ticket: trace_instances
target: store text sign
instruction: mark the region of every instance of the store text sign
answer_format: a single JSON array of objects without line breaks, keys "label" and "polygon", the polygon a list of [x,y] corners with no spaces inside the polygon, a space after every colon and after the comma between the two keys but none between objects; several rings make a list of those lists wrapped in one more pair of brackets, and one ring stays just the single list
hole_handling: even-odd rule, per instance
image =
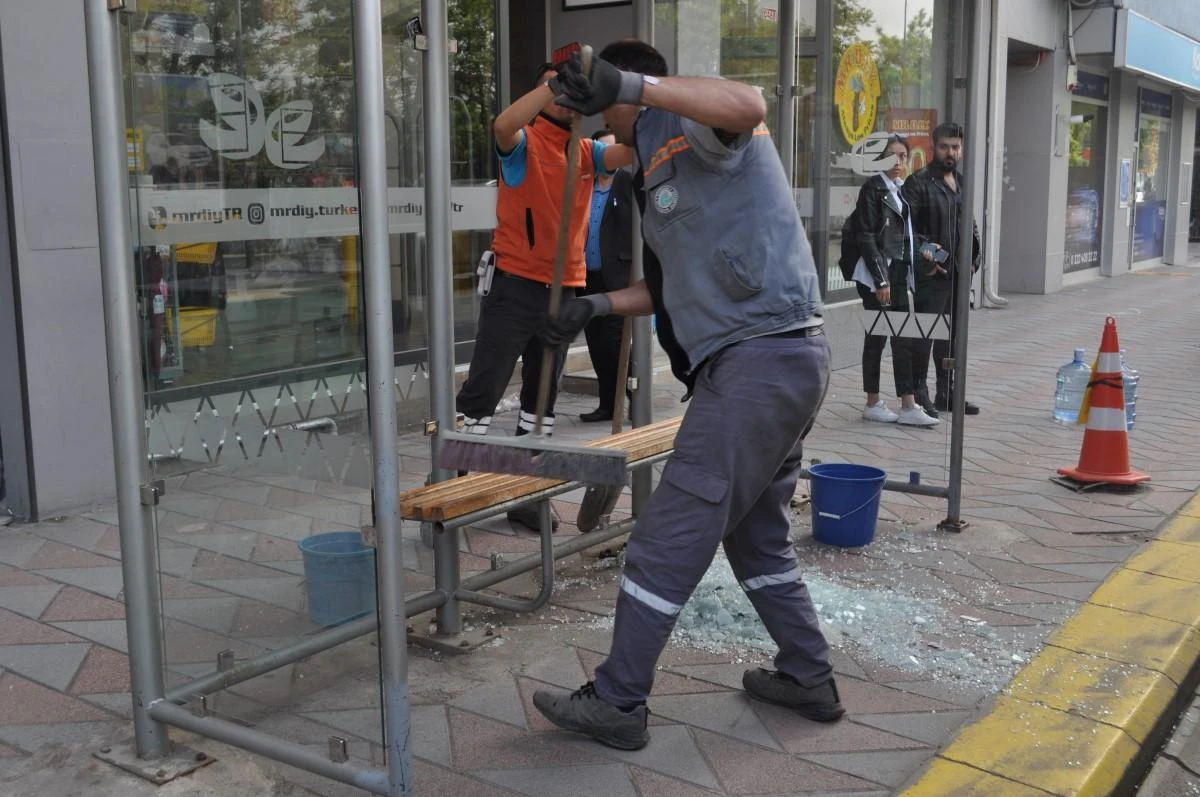
[{"label": "store text sign", "polygon": [[[316,188],[164,190],[149,187],[134,189],[130,198],[138,220],[134,233],[142,246],[211,242],[316,237],[350,237],[360,235],[359,198],[357,188]],[[452,187],[450,209],[453,230],[488,230],[495,227],[496,188],[490,187]],[[389,232],[395,234],[425,232],[424,189],[418,187],[390,188],[387,195]]]}]

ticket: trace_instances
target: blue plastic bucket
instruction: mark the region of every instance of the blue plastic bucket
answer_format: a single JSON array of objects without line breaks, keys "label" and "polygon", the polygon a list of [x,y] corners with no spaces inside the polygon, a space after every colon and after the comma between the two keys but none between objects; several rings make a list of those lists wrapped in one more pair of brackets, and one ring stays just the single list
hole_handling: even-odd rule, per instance
[{"label": "blue plastic bucket", "polygon": [[856,547],[868,545],[874,538],[881,494],[887,474],[881,469],[867,465],[830,463],[813,465],[809,470],[811,485],[811,513],[814,538],[821,542],[844,547]]},{"label": "blue plastic bucket", "polygon": [[309,619],[316,624],[326,626],[337,625],[375,610],[376,600],[375,550],[363,544],[361,533],[354,531],[341,531],[317,534],[298,543],[303,557]]}]

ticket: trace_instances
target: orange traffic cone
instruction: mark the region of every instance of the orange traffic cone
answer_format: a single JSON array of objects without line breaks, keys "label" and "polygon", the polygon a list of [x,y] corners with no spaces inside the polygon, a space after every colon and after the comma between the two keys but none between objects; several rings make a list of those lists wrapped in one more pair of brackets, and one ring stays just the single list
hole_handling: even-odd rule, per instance
[{"label": "orange traffic cone", "polygon": [[1130,468],[1123,384],[1116,321],[1111,316],[1106,319],[1099,355],[1089,388],[1089,400],[1086,410],[1086,427],[1078,465],[1074,468],[1059,468],[1058,474],[1078,482],[1129,485],[1150,480],[1150,475]]}]

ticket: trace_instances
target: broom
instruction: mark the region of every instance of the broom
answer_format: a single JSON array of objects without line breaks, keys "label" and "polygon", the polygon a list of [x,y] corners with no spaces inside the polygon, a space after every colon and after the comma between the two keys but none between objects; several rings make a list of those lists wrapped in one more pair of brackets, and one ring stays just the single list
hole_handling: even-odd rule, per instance
[{"label": "broom", "polygon": [[[450,469],[537,476],[562,480],[615,485],[624,483],[626,454],[623,450],[568,445],[549,442],[543,430],[556,357],[555,347],[544,347],[537,397],[535,425],[531,435],[500,440],[484,440],[483,436],[444,431],[439,433],[440,447],[439,466]],[[553,275],[550,290],[548,314],[555,319],[559,313],[569,240],[571,214],[578,175],[582,117],[573,113],[567,156],[567,167]],[[592,49],[585,45],[579,53],[584,74],[590,71]]]}]

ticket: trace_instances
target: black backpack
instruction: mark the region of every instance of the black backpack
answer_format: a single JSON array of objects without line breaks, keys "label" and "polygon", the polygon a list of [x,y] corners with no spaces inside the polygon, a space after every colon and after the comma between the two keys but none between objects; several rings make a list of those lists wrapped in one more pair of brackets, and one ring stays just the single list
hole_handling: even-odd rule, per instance
[{"label": "black backpack", "polygon": [[857,263],[861,256],[861,252],[857,242],[858,226],[857,207],[846,218],[842,226],[840,248],[840,256],[838,262],[841,273],[846,281],[853,282],[853,274]]}]

